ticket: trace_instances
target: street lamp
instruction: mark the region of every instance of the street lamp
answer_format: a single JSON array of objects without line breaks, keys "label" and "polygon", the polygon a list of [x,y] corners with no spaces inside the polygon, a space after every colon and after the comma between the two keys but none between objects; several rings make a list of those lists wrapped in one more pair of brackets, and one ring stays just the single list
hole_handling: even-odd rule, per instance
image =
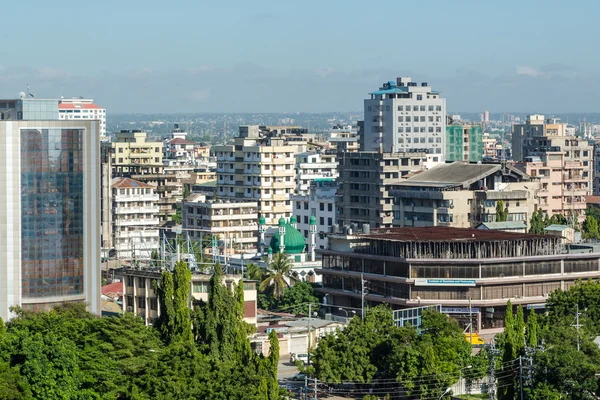
[{"label": "street lamp", "polygon": [[451,389],[449,386],[445,391],[439,398],[439,400],[440,400],[445,396],[451,391]]},{"label": "street lamp", "polygon": [[[348,320],[348,311],[345,309],[341,307],[339,307],[338,310],[345,312],[346,316],[346,323]],[[356,313],[355,309],[354,311],[353,309],[351,312],[353,315],[353,317]]]},{"label": "street lamp", "polygon": [[459,370],[459,385],[461,393],[458,394],[464,394],[464,388],[462,380],[462,371],[467,369],[471,369],[472,367],[472,365],[467,365],[469,366],[464,367]]}]

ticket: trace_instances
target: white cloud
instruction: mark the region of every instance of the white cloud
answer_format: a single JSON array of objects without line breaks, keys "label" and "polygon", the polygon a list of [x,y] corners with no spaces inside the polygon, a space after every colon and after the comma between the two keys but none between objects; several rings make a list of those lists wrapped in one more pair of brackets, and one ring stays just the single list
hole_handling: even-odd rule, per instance
[{"label": "white cloud", "polygon": [[517,75],[521,75],[528,76],[534,78],[538,77],[542,74],[539,71],[532,67],[526,66],[517,66],[516,71]]}]

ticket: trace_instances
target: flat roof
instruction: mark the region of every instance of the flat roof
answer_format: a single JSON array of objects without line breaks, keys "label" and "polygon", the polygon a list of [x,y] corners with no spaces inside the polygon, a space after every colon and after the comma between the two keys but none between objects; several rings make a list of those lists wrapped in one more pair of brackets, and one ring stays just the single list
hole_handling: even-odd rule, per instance
[{"label": "flat roof", "polygon": [[400,242],[431,241],[440,241],[444,242],[453,241],[493,241],[514,240],[549,238],[549,236],[524,233],[518,233],[495,230],[487,230],[472,228],[432,227],[410,227],[406,228],[380,228],[374,229],[368,234],[357,234],[356,237],[361,238],[396,241]]},{"label": "flat roof", "polygon": [[490,175],[500,170],[501,166],[498,164],[473,164],[457,161],[452,163],[440,165],[425,171],[398,183],[398,186],[437,186],[444,187],[465,185],[469,185]]}]

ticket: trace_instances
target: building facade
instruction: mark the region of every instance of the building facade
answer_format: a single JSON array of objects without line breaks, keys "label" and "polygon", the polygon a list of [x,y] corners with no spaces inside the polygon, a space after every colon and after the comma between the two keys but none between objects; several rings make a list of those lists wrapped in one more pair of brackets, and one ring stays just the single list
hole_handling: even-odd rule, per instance
[{"label": "building facade", "polygon": [[240,126],[240,133],[232,145],[214,146],[213,153],[217,159],[217,197],[225,199],[241,199],[258,201],[259,213],[266,218],[268,225],[276,225],[279,217],[290,217],[293,210],[290,197],[294,192],[296,187],[296,181],[295,156],[303,147],[285,140],[282,136],[265,131],[258,126]]},{"label": "building facade", "polygon": [[408,77],[401,77],[394,81],[390,81],[386,83],[377,91],[370,93],[370,98],[364,101],[364,115],[363,140],[361,150],[384,152],[404,152],[415,149],[427,149],[428,153],[432,155],[434,162],[441,162],[445,161],[446,139],[446,103],[438,91],[434,91],[425,81],[419,85]]},{"label": "building facade", "polygon": [[23,94],[21,99],[0,101],[0,136],[3,142],[1,149],[0,187],[3,187],[0,217],[0,237],[4,248],[0,255],[0,317],[8,321],[13,315],[8,309],[12,306],[20,306],[27,310],[44,310],[66,302],[87,302],[89,311],[100,314],[100,209],[98,205],[100,194],[100,171],[98,163],[100,157],[99,120],[58,120],[58,100],[50,100],[27,98]]},{"label": "building facade", "polygon": [[100,106],[96,105],[92,99],[74,98],[69,99],[61,98],[59,105],[59,119],[64,120],[80,119],[87,120],[100,120],[100,141],[106,141],[109,139],[106,135],[106,110]]},{"label": "building facade", "polygon": [[482,161],[484,152],[482,127],[479,125],[450,125],[446,127],[446,162],[457,161],[477,162]]},{"label": "building facade", "polygon": [[152,174],[159,174],[163,172],[163,142],[147,142],[147,133],[140,130],[121,130],[116,136],[116,141],[112,142],[113,152],[112,157],[113,177],[132,177],[133,175]]},{"label": "building facade", "polygon": [[508,210],[507,220],[511,222],[519,221],[528,225],[533,213],[537,208],[537,192],[540,187],[539,182],[514,167],[500,164],[471,164],[458,161],[453,163],[440,165],[398,183],[391,192],[394,197],[394,226],[405,227],[421,227],[442,226],[462,228],[476,227],[483,222],[496,222],[496,206],[498,201],[503,201]]},{"label": "building facade", "polygon": [[[600,252],[563,253],[562,238],[556,236],[521,234],[490,230],[449,228],[397,228],[372,231],[368,234],[330,235],[330,250],[318,250],[323,260],[323,269],[316,271],[323,275],[323,287],[316,290],[327,295],[333,311],[340,306],[361,310],[363,296],[365,306],[388,304],[395,309],[441,304],[443,312],[450,313],[465,327],[469,320],[469,306],[471,302],[476,330],[502,328],[508,299],[513,305],[520,304],[527,308],[543,308],[549,294],[557,289],[566,290],[580,279],[598,279],[600,275]],[[366,280],[367,292],[362,295],[362,279]]]},{"label": "building facade", "polygon": [[297,194],[292,197],[294,205],[294,214],[297,218],[297,228],[304,236],[308,240],[310,237],[310,220],[314,215],[316,226],[316,249],[326,249],[328,245],[326,234],[337,221],[336,212],[337,204],[336,200],[337,196],[338,184],[332,180],[315,180],[311,185],[308,192],[303,194]]},{"label": "building facade", "polygon": [[360,148],[360,144],[358,130],[358,126],[345,126],[337,125],[331,128],[330,134],[327,140],[330,146],[330,149],[339,152],[357,152]]},{"label": "building facade", "polygon": [[[154,288],[155,284],[159,282],[161,277],[161,271],[126,269],[123,274],[124,282],[123,311],[130,312],[144,319],[146,325],[152,325],[160,315],[160,307],[158,298]],[[211,275],[193,272],[190,287],[190,297],[187,305],[192,309],[195,301],[208,302],[208,297]],[[244,281],[244,320],[252,325],[257,326],[257,298],[256,283],[252,281]],[[242,278],[236,275],[224,275],[223,282],[233,293],[235,287]]]},{"label": "building facade", "polygon": [[324,152],[318,153],[305,153],[296,153],[296,169],[297,173],[296,178],[296,193],[306,193],[309,189],[313,181],[320,179],[336,179],[338,176],[336,154]]},{"label": "building facade", "polygon": [[137,260],[150,260],[153,251],[159,251],[159,208],[157,204],[159,197],[155,192],[153,186],[128,178],[113,178],[112,183],[112,200],[113,246],[116,252],[116,257],[120,259]]},{"label": "building facade", "polygon": [[338,159],[339,165],[339,188],[337,224],[342,225],[356,224],[360,226],[367,224],[373,227],[392,227],[393,215],[393,197],[390,193],[390,188],[405,176],[411,172],[424,170],[427,159],[427,154],[420,152],[390,153],[368,152],[361,151],[354,153],[348,153]]},{"label": "building facade", "polygon": [[192,239],[201,240],[203,236],[210,234],[216,237],[219,241],[223,242],[226,256],[238,253],[256,253],[258,246],[258,202],[249,200],[237,200],[209,199],[203,194],[193,194],[183,203],[182,212],[182,219],[183,229]]}]

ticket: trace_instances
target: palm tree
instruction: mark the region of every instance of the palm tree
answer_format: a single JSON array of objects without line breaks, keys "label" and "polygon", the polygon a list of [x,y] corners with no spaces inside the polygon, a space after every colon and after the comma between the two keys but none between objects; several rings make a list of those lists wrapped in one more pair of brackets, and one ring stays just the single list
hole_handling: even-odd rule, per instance
[{"label": "palm tree", "polygon": [[266,272],[265,269],[253,263],[249,263],[248,265],[247,263],[246,269],[245,278],[250,280],[259,281],[263,281]]},{"label": "palm tree", "polygon": [[276,299],[280,298],[288,284],[285,279],[288,277],[292,268],[292,262],[287,255],[280,253],[276,253],[266,272],[266,276],[262,281],[259,287],[259,290],[264,292],[268,287],[273,286],[273,294]]}]

